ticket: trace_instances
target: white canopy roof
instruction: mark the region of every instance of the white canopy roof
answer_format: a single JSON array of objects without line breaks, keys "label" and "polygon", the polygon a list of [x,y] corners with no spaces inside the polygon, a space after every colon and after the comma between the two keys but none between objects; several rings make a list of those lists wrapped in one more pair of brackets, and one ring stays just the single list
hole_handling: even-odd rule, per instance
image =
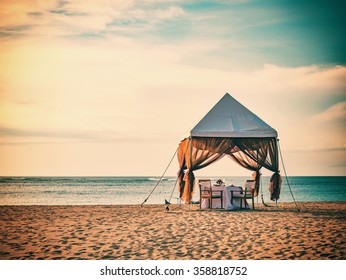
[{"label": "white canopy roof", "polygon": [[252,138],[273,137],[277,137],[277,131],[275,130],[253,113],[236,100],[230,95],[227,92],[220,100],[205,116],[190,132],[190,136],[195,137],[248,137]]}]

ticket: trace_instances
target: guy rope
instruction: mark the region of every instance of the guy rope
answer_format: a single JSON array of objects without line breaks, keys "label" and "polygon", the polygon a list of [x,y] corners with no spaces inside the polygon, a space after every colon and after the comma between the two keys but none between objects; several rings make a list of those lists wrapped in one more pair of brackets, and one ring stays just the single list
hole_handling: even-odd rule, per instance
[{"label": "guy rope", "polygon": [[158,181],[157,183],[149,194],[147,198],[141,203],[141,208],[145,202],[146,203],[149,198],[157,187],[162,180],[165,174],[172,162],[178,150],[178,148],[177,148],[170,161],[168,165],[164,171],[162,175]]},{"label": "guy rope", "polygon": [[285,175],[288,186],[292,197],[296,207],[297,207],[298,212],[300,212],[300,208],[298,207],[297,202],[296,202],[292,192],[291,188],[287,175],[283,159],[281,149],[279,142],[279,140],[277,141],[281,160]]},{"label": "guy rope", "polygon": [[[281,149],[279,142],[279,139],[277,139],[278,146],[280,157],[284,171],[286,180],[287,182],[288,187],[296,207],[297,207],[298,212],[300,212],[300,208],[298,206],[297,202],[296,202],[292,192],[291,188],[286,171],[286,169],[284,163],[282,154]],[[262,180],[260,182],[261,193],[261,197],[262,203],[265,207],[271,207],[271,206],[266,204],[264,201],[263,193]]]}]

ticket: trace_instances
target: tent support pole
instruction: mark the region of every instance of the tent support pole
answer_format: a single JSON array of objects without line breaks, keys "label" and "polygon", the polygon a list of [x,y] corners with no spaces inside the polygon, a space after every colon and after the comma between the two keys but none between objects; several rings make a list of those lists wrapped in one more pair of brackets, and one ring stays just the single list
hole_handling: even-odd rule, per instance
[{"label": "tent support pole", "polygon": [[[279,140],[276,136],[276,159],[277,171],[276,176],[275,180],[276,178],[276,182],[278,185],[279,179],[279,175],[280,177],[279,172]],[[278,198],[275,199],[276,207],[277,209],[278,207]]]},{"label": "tent support pole", "polygon": [[[190,148],[189,146],[190,152],[190,160],[189,158],[190,162],[190,169],[192,165],[192,158],[191,160],[192,152],[192,135],[190,138],[190,144],[189,142]],[[189,202],[188,207],[189,212],[190,210],[191,201],[190,198],[190,186],[188,186],[188,195],[189,199],[188,202],[189,200],[188,204]],[[190,170],[189,171],[190,173]]]}]

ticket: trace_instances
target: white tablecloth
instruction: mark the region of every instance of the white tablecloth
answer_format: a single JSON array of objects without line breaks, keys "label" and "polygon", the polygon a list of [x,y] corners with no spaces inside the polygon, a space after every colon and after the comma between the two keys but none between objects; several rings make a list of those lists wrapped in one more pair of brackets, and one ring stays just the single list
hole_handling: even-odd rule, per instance
[{"label": "white tablecloth", "polygon": [[[240,193],[242,188],[239,186],[225,186],[227,187],[221,186],[212,186],[212,190],[222,190],[223,192],[223,207],[221,207],[221,199],[213,199],[213,208],[218,209],[223,208],[227,210],[230,210],[239,209],[241,200],[238,198],[233,198],[233,202],[232,199],[232,190],[234,194],[236,192]],[[208,208],[209,206],[209,200],[207,199],[202,199],[201,204],[201,208]],[[249,208],[248,202],[247,204],[246,202],[245,208]]]}]

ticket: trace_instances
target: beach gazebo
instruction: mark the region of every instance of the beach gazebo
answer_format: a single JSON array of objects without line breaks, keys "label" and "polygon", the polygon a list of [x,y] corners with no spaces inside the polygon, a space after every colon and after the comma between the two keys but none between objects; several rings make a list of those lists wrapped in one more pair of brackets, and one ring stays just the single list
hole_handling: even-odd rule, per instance
[{"label": "beach gazebo", "polygon": [[225,156],[229,157],[238,164],[249,170],[256,172],[256,185],[255,196],[257,196],[259,189],[260,169],[263,167],[274,172],[271,181],[271,199],[277,201],[280,195],[278,147],[277,131],[262,120],[230,95],[227,92],[219,101],[197,124],[190,132],[188,136],[181,141],[177,150],[177,154],[179,165],[178,177],[180,197],[186,203],[190,202],[194,192],[194,185],[195,180],[194,171],[204,168]]}]

